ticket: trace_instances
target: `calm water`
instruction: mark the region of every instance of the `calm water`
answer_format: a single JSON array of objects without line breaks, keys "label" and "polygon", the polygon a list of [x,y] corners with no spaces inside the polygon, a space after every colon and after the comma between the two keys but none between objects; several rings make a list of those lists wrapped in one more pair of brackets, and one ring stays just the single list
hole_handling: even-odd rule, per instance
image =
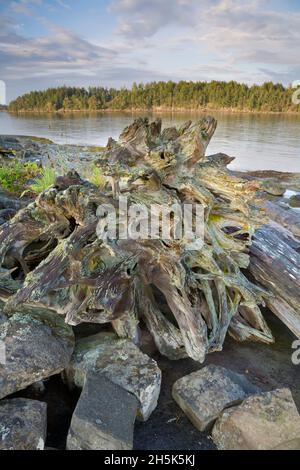
[{"label": "calm water", "polygon": [[[264,115],[230,114],[212,113],[218,119],[218,128],[207,150],[207,154],[222,152],[237,158],[230,168],[242,170],[270,169],[275,170],[300,172],[300,116],[278,115]],[[137,114],[125,113],[78,113],[63,115],[10,115],[5,112],[0,112],[0,134],[34,135],[48,138],[57,143],[76,144],[105,145],[109,136],[117,138],[123,128],[130,123]],[[189,119],[198,119],[201,114],[191,113],[167,113],[154,115],[162,117],[164,126],[177,125]],[[150,113],[148,117],[154,117]]]}]

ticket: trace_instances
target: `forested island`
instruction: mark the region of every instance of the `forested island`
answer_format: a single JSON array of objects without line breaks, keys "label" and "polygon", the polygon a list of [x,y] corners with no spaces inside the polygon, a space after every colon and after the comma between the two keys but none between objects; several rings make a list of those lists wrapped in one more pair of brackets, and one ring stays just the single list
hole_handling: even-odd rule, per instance
[{"label": "forested island", "polygon": [[233,81],[227,82],[222,81],[200,82],[185,81],[175,82],[171,81],[165,82],[161,81],[144,84],[134,84],[130,89],[126,88],[119,89],[103,87],[97,87],[83,88],[62,86],[57,88],[50,88],[44,91],[34,91],[23,95],[11,102],[8,108],[9,112],[48,112],[112,110],[188,110],[200,110],[204,109],[258,112],[300,112],[300,105],[293,104],[292,96],[295,91],[292,87],[285,87],[281,84],[276,84],[269,82],[259,85],[250,86]]}]

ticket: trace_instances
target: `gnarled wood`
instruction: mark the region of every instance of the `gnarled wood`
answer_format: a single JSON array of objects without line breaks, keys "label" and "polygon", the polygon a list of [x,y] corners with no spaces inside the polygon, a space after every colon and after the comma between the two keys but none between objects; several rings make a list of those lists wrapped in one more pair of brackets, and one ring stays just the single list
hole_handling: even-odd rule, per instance
[{"label": "gnarled wood", "polygon": [[277,228],[273,225],[265,225],[256,232],[254,238],[250,251],[251,255],[251,260],[249,268],[252,275],[261,285],[266,287],[273,295],[266,300],[267,306],[287,325],[296,336],[300,338],[300,254],[297,250],[298,245],[296,240],[290,235],[283,230]]},{"label": "gnarled wood", "polygon": [[[161,120],[149,123],[147,119],[139,119],[123,131],[118,142],[110,140],[98,163],[108,183],[102,191],[71,173],[57,180],[55,187],[45,191],[34,202],[20,212],[0,230],[0,265],[5,269],[19,268],[13,281],[24,284],[7,301],[5,310],[8,314],[21,304],[43,305],[65,315],[66,322],[74,325],[84,321],[99,323],[111,322],[118,334],[138,341],[138,321],[143,318],[162,354],[174,359],[187,355],[198,361],[204,361],[206,353],[221,350],[229,328],[238,340],[248,339],[270,343],[274,340],[257,305],[265,303],[267,292],[247,279],[241,270],[249,265],[248,251],[253,233],[260,224],[260,212],[253,203],[259,184],[253,181],[247,182],[231,175],[226,168],[229,159],[219,155],[207,158],[204,153],[216,127],[216,121],[209,117],[195,123],[188,122],[180,128],[161,129]],[[112,204],[118,210],[119,195],[126,195],[129,204],[140,203],[149,209],[153,205],[158,211],[162,204],[169,208],[173,204],[198,203],[204,207],[204,243],[202,247],[191,246],[190,240],[134,239],[102,239],[97,237],[96,227],[99,220],[98,205]],[[109,214],[102,213],[101,226],[105,226]]]}]

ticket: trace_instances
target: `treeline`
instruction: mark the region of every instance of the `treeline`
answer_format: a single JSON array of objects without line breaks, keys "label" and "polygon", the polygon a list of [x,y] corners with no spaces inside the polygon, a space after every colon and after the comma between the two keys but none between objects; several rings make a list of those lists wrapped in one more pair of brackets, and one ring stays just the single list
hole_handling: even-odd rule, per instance
[{"label": "treeline", "polygon": [[144,84],[138,84],[134,83],[131,89],[123,88],[118,90],[113,88],[97,87],[84,88],[68,87],[50,88],[44,91],[34,91],[19,97],[10,103],[9,110],[13,112],[28,111],[48,112],[78,110],[103,110],[107,109],[124,110],[131,109],[140,110],[161,108],[168,109],[228,109],[246,111],[277,112],[300,111],[300,105],[292,104],[292,96],[295,90],[290,87],[285,87],[281,84],[276,84],[269,82],[263,84],[250,86],[233,81],[227,82],[220,81],[204,82],[196,82],[186,81],[174,82],[170,81],[166,82],[161,81]]}]

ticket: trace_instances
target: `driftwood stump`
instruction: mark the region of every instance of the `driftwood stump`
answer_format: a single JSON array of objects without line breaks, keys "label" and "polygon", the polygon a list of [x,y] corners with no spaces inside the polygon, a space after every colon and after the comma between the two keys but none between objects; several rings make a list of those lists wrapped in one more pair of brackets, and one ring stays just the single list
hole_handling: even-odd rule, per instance
[{"label": "driftwood stump", "polygon": [[[59,314],[65,315],[65,322],[74,325],[83,322],[105,323],[111,322],[118,335],[139,341],[139,322],[143,321],[151,333],[161,353],[173,359],[189,356],[195,360],[203,362],[207,353],[221,350],[227,331],[239,341],[248,340],[272,343],[273,337],[262,316],[259,305],[264,303],[266,292],[248,280],[244,273],[249,263],[248,251],[254,231],[260,224],[260,212],[253,203],[258,187],[256,182],[243,180],[230,174],[226,168],[230,160],[221,155],[205,157],[206,148],[216,128],[216,121],[209,117],[195,123],[188,122],[180,128],[161,129],[161,120],[149,123],[147,119],[139,119],[124,130],[118,141],[110,140],[98,163],[108,183],[100,190],[73,173],[57,179],[56,185],[40,194],[36,200],[23,209],[8,223],[2,226],[0,233],[0,264],[2,271],[0,282],[0,295],[6,302],[5,309],[8,315],[20,304],[41,305],[53,309]],[[119,196],[126,196],[130,204],[142,203],[147,206],[198,203],[204,207],[204,245],[198,249],[191,249],[188,240],[138,239],[99,239],[96,229],[99,222],[97,211],[98,205],[111,204],[118,210]],[[102,214],[101,224],[105,223],[106,214]]]}]

